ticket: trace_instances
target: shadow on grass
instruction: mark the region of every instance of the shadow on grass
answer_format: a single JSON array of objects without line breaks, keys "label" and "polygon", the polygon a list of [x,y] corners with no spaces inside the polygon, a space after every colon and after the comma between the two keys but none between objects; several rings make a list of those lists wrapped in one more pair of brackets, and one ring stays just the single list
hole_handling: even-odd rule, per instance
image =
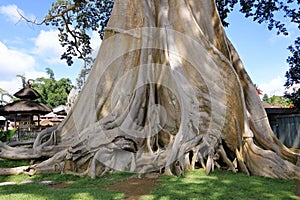
[{"label": "shadow on grass", "polygon": [[208,176],[202,171],[197,170],[192,172],[187,173],[184,177],[169,177],[163,176],[160,180],[162,183],[157,189],[151,192],[151,195],[144,196],[142,200],[151,199],[162,199],[166,200],[181,199],[198,199],[206,199],[237,200],[245,199],[249,200],[272,199],[298,199],[294,192],[295,192],[295,180],[286,180],[265,178],[252,176],[250,177],[244,174],[234,174],[230,172],[214,172]]},{"label": "shadow on grass", "polygon": [[[106,190],[105,187],[110,184],[114,183],[125,178],[132,176],[132,174],[126,173],[119,173],[112,175],[108,175],[102,178],[94,179],[87,177],[81,177],[70,175],[55,174],[49,175],[37,175],[30,177],[25,175],[11,176],[1,176],[0,179],[1,182],[14,182],[19,183],[25,180],[30,181],[34,181],[34,183],[26,184],[9,185],[0,187],[0,199],[16,199],[20,200],[27,199],[37,199],[35,200],[44,199],[62,200],[67,199],[78,199],[82,200],[89,199],[121,199],[124,197],[124,193]],[[40,184],[40,182],[48,180],[54,181],[54,185],[50,185]]]},{"label": "shadow on grass", "polygon": [[[234,174],[230,172],[214,172],[207,176],[203,170],[197,170],[186,173],[183,177],[165,176],[159,177],[159,186],[148,195],[143,196],[141,199],[147,200],[150,199],[165,200],[182,199],[186,200],[195,199],[220,199],[224,200],[229,199],[245,199],[249,200],[272,199],[298,199],[295,193],[296,187],[300,185],[294,180],[288,180],[272,179],[252,176],[250,177],[244,174]],[[107,185],[115,183],[121,180],[126,179],[133,175],[129,173],[117,173],[112,175],[108,175],[102,178],[94,179],[87,177],[81,177],[69,175],[54,174],[50,175],[37,175],[30,177],[25,175],[11,176],[0,176],[0,182],[8,181],[18,183],[25,180],[31,180],[36,182],[32,184],[3,186],[0,187],[0,200],[16,199],[20,200],[29,199],[51,199],[55,200],[74,199],[123,199],[125,195],[120,192],[106,190]],[[46,180],[52,180],[56,185],[44,185],[37,183]],[[135,187],[143,187],[143,185],[139,185]]]}]

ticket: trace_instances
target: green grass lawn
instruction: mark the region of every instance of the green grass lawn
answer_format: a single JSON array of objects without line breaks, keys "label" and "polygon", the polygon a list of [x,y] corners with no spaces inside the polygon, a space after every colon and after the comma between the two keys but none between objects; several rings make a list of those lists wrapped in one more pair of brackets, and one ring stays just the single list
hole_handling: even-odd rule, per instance
[{"label": "green grass lawn", "polygon": [[[49,175],[37,175],[30,177],[26,175],[6,176],[0,176],[0,182],[15,182],[19,183],[25,180],[31,180],[36,182],[31,184],[15,185],[0,186],[0,199],[3,200],[42,200],[46,199],[53,200],[65,200],[76,199],[80,200],[95,199],[121,199],[124,195],[123,193],[112,191],[106,190],[104,187],[115,182],[122,179],[132,176],[132,174],[124,173],[118,173],[113,175],[108,175],[100,179],[91,179],[88,177],[81,177],[70,175],[53,174]],[[61,185],[61,187],[54,187],[51,185],[46,185],[40,184],[40,182],[49,180],[54,181],[56,185]]]},{"label": "green grass lawn", "polygon": [[[158,187],[149,194],[142,197],[143,200],[155,199],[159,200],[190,199],[240,199],[254,200],[267,199],[298,199],[295,194],[295,180],[284,180],[274,179],[252,176],[250,177],[244,174],[236,174],[229,172],[223,172],[216,171],[207,176],[203,170],[196,170],[187,173],[183,176],[179,177],[171,176],[162,176],[158,179],[159,183]],[[35,175],[31,177],[26,175],[6,176],[0,176],[0,182],[15,182],[19,183],[25,180],[31,180],[35,182],[30,184],[0,186],[0,200],[33,200],[42,200],[47,199],[51,200],[78,199],[120,199],[124,198],[125,194],[120,192],[110,191],[105,189],[107,185],[112,184],[123,179],[127,179],[133,175],[131,173],[121,173],[109,174],[102,178],[92,179],[88,177],[81,177],[70,175],[53,174],[49,175]],[[49,185],[43,185],[38,183],[46,180],[50,180],[55,182],[56,186],[61,184],[61,187],[56,187]],[[3,164],[0,159],[0,167],[11,166],[14,164]]]},{"label": "green grass lawn", "polygon": [[164,176],[159,179],[163,183],[155,190],[151,192],[151,195],[144,196],[142,200],[155,199],[165,200],[182,199],[201,199],[206,200],[210,199],[231,200],[243,200],[241,199],[250,200],[261,200],[268,199],[273,200],[278,199],[299,199],[295,194],[295,180],[283,180],[252,176],[250,177],[245,174],[240,174],[242,173],[235,174],[231,172],[220,171],[216,171],[207,176],[203,170],[190,171],[183,177],[178,177]]}]

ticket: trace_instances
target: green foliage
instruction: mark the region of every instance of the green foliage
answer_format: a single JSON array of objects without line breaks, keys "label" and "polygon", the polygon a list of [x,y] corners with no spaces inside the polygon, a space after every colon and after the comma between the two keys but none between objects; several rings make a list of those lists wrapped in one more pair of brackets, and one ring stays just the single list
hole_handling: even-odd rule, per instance
[{"label": "green foliage", "polygon": [[27,82],[32,82],[31,87],[37,91],[41,96],[37,101],[41,102],[45,104],[50,108],[54,108],[60,105],[65,105],[67,102],[67,98],[72,88],[71,81],[70,79],[66,78],[61,78],[61,79],[57,81],[54,77],[55,77],[53,70],[50,68],[46,68],[46,72],[49,76],[49,78],[43,78],[45,77],[34,79],[36,80],[30,79],[29,78],[26,82],[26,77],[21,75],[17,75],[18,78],[19,76],[22,80],[23,86],[24,88]]},{"label": "green foliage", "polygon": [[45,104],[50,108],[54,108],[60,105],[64,105],[67,103],[67,99],[68,95],[72,88],[71,81],[67,78],[63,78],[57,81],[55,79],[49,78],[37,78],[32,85],[32,89],[33,88],[41,95],[41,99],[37,100]]},{"label": "green foliage", "polygon": [[[114,0],[58,0],[53,3],[51,9],[43,22],[48,25],[56,26],[59,31],[59,40],[62,46],[66,48],[66,51],[62,54],[61,59],[65,59],[68,64],[72,65],[73,61],[72,60],[74,56],[85,60],[93,52],[90,43],[91,38],[90,36],[92,31],[97,31],[102,40],[104,36],[104,31],[106,27],[112,11]],[[271,1],[267,0],[216,0],[216,4],[222,22],[224,26],[228,26],[229,24],[226,20],[228,16],[233,10],[235,6],[239,4],[241,13],[243,13],[245,17],[250,18],[254,21],[260,23],[266,23],[269,30],[277,29],[277,33],[287,35],[288,31],[285,25],[278,16],[282,16],[287,19],[290,23],[293,23],[300,27],[300,13],[299,0],[275,0]]]},{"label": "green foliage", "polygon": [[278,16],[282,16],[287,19],[292,23],[296,23],[299,28],[300,26],[300,22],[299,20],[300,16],[299,9],[300,9],[298,0],[272,0],[274,1],[266,0],[216,0],[216,4],[222,21],[224,26],[228,26],[230,24],[225,21],[228,15],[239,2],[240,8],[240,12],[243,13],[246,18],[250,18],[254,21],[260,24],[265,22],[268,26],[268,30],[277,29],[277,34],[281,33],[284,35],[288,35],[288,32],[286,26],[280,19]]},{"label": "green foliage", "polygon": [[25,87],[26,85],[26,77],[23,75],[16,75],[16,77],[20,78],[22,82],[22,87]]},{"label": "green foliage", "polygon": [[66,51],[62,54],[61,59],[65,59],[68,65],[73,65],[72,57],[77,57],[85,60],[92,52],[92,49],[90,45],[90,35],[92,31],[97,31],[102,39],[104,35],[104,29],[106,26],[113,7],[113,0],[59,0],[52,4],[52,8],[50,9],[48,14],[45,19],[46,25],[51,25],[57,27],[59,31],[59,40],[62,46],[66,48]]},{"label": "green foliage", "polygon": [[[289,65],[289,70],[286,74],[286,78],[287,78],[285,85],[288,88],[300,83],[300,37],[298,37],[294,44],[294,46],[289,46],[288,48],[291,54],[288,58],[287,61]],[[289,98],[293,102],[296,107],[300,108],[300,88],[298,87],[299,88],[294,88],[292,92],[287,92],[285,95],[285,97]]]},{"label": "green foliage", "polygon": [[264,94],[263,98],[261,99],[266,102],[267,102],[269,98],[267,94]]},{"label": "green foliage", "polygon": [[[21,160],[15,161],[17,160],[12,160],[0,159],[0,168],[7,168],[14,167],[25,166],[29,165],[30,161],[26,160]],[[0,175],[0,182],[2,182],[2,179],[5,177],[1,177]]]},{"label": "green foliage", "polygon": [[[57,0],[52,6],[43,23],[57,27],[59,31],[59,40],[62,46],[66,48],[66,51],[62,54],[61,59],[65,59],[69,66],[73,64],[72,57],[77,57],[86,61],[88,60],[92,52],[92,49],[90,43],[92,31],[97,31],[101,39],[103,39],[105,27],[106,27],[112,11],[114,0]],[[260,24],[263,23],[267,24],[267,28],[270,30],[276,29],[278,34],[288,35],[287,27],[285,23],[294,24],[300,29],[300,0],[216,0],[216,5],[222,22],[224,26],[228,26],[229,24],[226,20],[235,7],[239,5],[240,11],[246,18],[250,18],[254,21]],[[299,46],[300,42],[300,38],[297,38],[294,45],[289,47],[288,48],[292,55],[288,57],[287,62],[289,63],[290,69],[286,74],[287,80],[285,86],[290,87],[299,82],[300,78],[299,62],[300,58],[300,50]],[[286,97],[290,98],[295,105],[300,105],[300,90],[296,90],[290,94],[286,94]],[[80,80],[86,72],[84,68],[78,80],[79,87],[82,87],[82,80]]]},{"label": "green foliage", "polygon": [[2,129],[0,129],[0,141],[2,142],[6,142],[10,140],[12,138],[13,138],[14,135],[17,129],[14,129],[5,131]]},{"label": "green foliage", "polygon": [[224,26],[226,27],[230,24],[226,21],[226,17],[227,18],[229,13],[233,11],[234,6],[238,3],[238,0],[216,0],[216,5],[218,9],[219,13],[219,15]]},{"label": "green foliage", "polygon": [[272,95],[274,96],[268,97],[268,95],[266,94],[264,95],[262,100],[273,106],[279,106],[288,107],[292,105],[292,103],[290,99],[286,98],[287,97]]},{"label": "green foliage", "polygon": [[55,79],[54,75],[54,71],[50,68],[46,68],[46,72],[49,76],[50,79]]},{"label": "green foliage", "polygon": [[76,80],[77,84],[75,85],[77,85],[77,89],[80,91],[81,91],[91,70],[94,62],[94,59],[90,57],[89,57],[85,60],[84,65],[81,70],[79,74],[77,79]]}]

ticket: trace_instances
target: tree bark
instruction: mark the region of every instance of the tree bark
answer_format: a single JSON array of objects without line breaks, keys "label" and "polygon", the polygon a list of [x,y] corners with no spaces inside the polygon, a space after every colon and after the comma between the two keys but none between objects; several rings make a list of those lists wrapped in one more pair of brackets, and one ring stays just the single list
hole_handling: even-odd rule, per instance
[{"label": "tree bark", "polygon": [[[33,146],[33,150],[22,150],[23,154],[12,154],[14,158],[30,154],[35,156],[49,155],[49,159],[37,165],[29,166],[26,171],[31,173],[54,172],[71,173],[96,177],[112,171],[130,171],[141,173],[156,171],[179,175],[185,170],[194,169],[197,162],[209,173],[216,167],[233,171],[241,171],[251,175],[257,175],[280,178],[300,178],[300,167],[296,165],[299,155],[286,148],[273,134],[266,115],[255,89],[236,51],[223,30],[214,2],[210,0],[197,1],[193,0],[116,0],[112,14],[97,59],[86,83],[73,108],[66,119],[59,127],[43,132],[37,139]],[[4,144],[0,156],[8,158],[5,148]],[[10,152],[21,152],[17,147]]]}]

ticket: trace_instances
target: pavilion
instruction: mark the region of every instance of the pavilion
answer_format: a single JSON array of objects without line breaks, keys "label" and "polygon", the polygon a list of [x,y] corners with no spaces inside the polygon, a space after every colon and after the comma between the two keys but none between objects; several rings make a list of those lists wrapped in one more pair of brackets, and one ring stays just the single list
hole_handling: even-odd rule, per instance
[{"label": "pavilion", "polygon": [[40,116],[51,112],[52,110],[44,104],[39,102],[35,101],[36,99],[40,98],[40,94],[35,90],[31,88],[31,84],[28,82],[24,88],[14,94],[15,98],[16,97],[20,99],[10,103],[9,103],[2,107],[0,107],[0,116],[5,116],[6,119],[14,122],[14,126],[18,127],[18,135],[23,132],[32,132],[40,129]]}]

